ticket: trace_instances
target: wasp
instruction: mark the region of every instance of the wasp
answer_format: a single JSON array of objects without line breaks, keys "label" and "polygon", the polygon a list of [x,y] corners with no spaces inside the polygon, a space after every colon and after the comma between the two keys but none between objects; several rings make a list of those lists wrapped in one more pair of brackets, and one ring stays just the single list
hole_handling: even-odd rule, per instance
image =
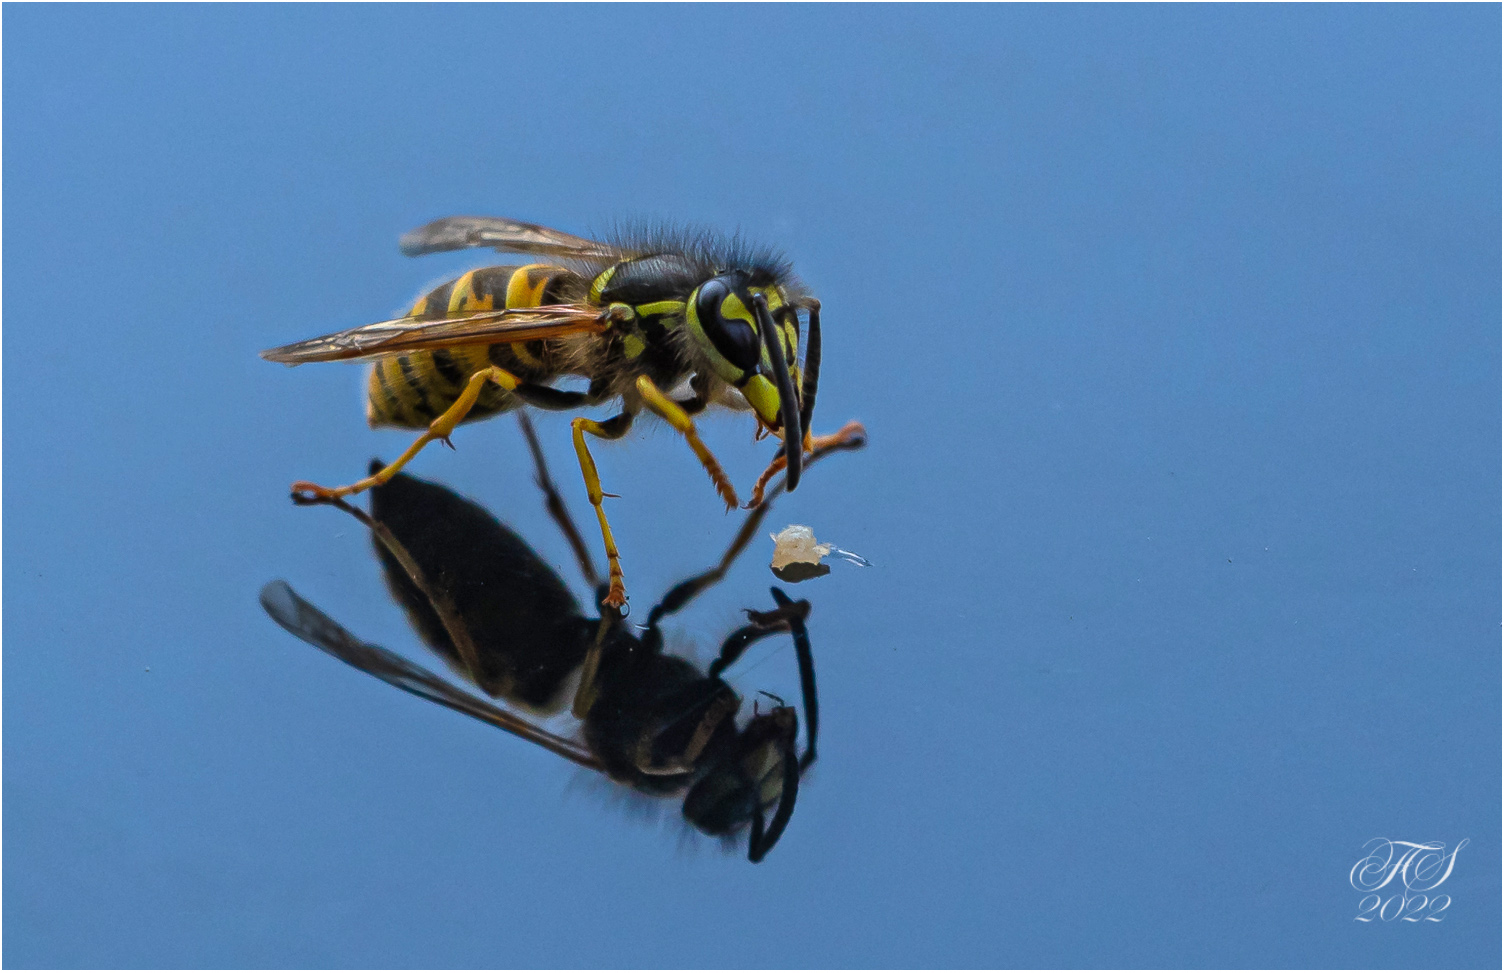
[{"label": "wasp", "polygon": [[[498,727],[644,794],[682,797],[682,816],[699,831],[728,840],[748,830],[748,858],[758,863],[780,838],[793,813],[801,776],[817,758],[818,706],[806,600],[794,601],[774,587],[772,610],[747,612],[748,623],[730,634],[706,670],[666,652],[659,623],[723,578],[787,482],[776,484],[751,515],[716,566],[673,587],[649,614],[645,629],[635,633],[606,602],[606,591],[548,473],[530,426],[524,425],[549,510],[569,540],[587,580],[595,589],[600,618],[588,618],[566,584],[522,538],[477,504],[437,484],[399,473],[372,488],[369,515],[337,498],[307,498],[304,503],[333,503],[370,528],[386,584],[420,636],[462,679],[508,707],[489,703],[382,647],[363,642],[278,580],[264,587],[260,601],[272,618],[298,638],[391,685]],[[756,641],[778,632],[791,635],[799,668],[805,731],[805,749],[798,751],[799,714],[781,701],[738,725],[742,699],[721,676]],[[549,715],[562,709],[567,697],[579,727],[578,738],[551,733],[526,715]],[[861,448],[862,437],[851,436],[812,452],[812,461],[835,449]]]},{"label": "wasp", "polygon": [[[352,485],[329,488],[301,480],[292,485],[295,496],[339,498],[385,483],[431,441],[446,442],[459,424],[527,406],[564,411],[620,400],[622,412],[602,422],[579,416],[572,423],[573,443],[608,557],[608,605],[620,608],[627,600],[620,558],[603,506],[604,492],[585,436],[618,440],[645,407],[665,420],[687,440],[729,510],[739,505],[736,490],[698,434],[693,417],[712,403],[753,411],[759,437],[772,433],[784,446],[754,486],[750,506],[757,506],[770,479],[783,469],[789,491],[797,487],[805,454],[844,436],[814,437],[810,431],[820,368],[820,307],[779,255],[707,233],[631,231],[611,244],[505,218],[452,217],[436,220],[401,237],[401,251],[411,256],[480,247],[558,261],[475,269],[424,294],[403,316],[261,352],[263,358],[291,365],[315,361],[375,359],[368,383],[367,416],[371,425],[425,429],[397,460]],[[554,382],[570,375],[590,381],[585,391],[556,388]],[[800,357],[801,311],[806,314],[806,351]],[[688,382],[689,398],[675,399],[669,394]]]}]

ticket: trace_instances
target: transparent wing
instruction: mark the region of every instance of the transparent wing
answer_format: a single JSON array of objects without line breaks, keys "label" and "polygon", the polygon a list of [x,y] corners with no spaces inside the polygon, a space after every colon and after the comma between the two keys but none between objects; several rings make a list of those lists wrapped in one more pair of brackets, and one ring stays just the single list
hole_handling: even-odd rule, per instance
[{"label": "transparent wing", "polygon": [[352,666],[400,689],[497,727],[543,747],[580,765],[598,771],[602,769],[600,762],[581,744],[545,731],[530,722],[461,690],[421,667],[382,647],[362,641],[300,596],[285,581],[267,583],[260,593],[260,603],[274,621],[299,638]]},{"label": "transparent wing", "polygon": [[538,225],[497,217],[462,217],[441,218],[403,235],[399,244],[402,252],[409,256],[479,247],[488,247],[504,253],[532,254],[563,257],[620,259],[631,255],[619,248]]},{"label": "transparent wing", "polygon": [[491,310],[442,319],[427,319],[408,316],[370,324],[260,352],[266,360],[292,365],[308,362],[373,358],[421,350],[471,344],[528,341],[581,333],[598,333],[606,330],[607,322],[601,309],[585,305],[555,305],[538,307]]}]

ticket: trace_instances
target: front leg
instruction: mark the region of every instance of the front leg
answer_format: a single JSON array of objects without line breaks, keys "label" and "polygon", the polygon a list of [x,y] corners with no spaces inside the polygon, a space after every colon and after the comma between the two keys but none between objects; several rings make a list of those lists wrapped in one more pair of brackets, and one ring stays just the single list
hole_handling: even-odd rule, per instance
[{"label": "front leg", "polygon": [[[835,433],[821,436],[812,436],[807,433],[803,448],[806,455],[835,446],[840,446],[850,442],[865,439],[866,431],[860,422],[853,419]],[[762,503],[767,485],[773,477],[786,468],[787,461],[786,452],[781,450],[761,475],[755,484],[751,498],[745,509],[756,508]]]},{"label": "front leg", "polygon": [[[739,505],[735,490],[716,459],[700,438],[693,421],[682,406],[662,392],[649,376],[642,375],[637,378],[637,389],[647,406],[666,421],[685,438],[710,476],[718,492],[730,511]],[[697,397],[688,401],[695,403],[702,401]]]}]

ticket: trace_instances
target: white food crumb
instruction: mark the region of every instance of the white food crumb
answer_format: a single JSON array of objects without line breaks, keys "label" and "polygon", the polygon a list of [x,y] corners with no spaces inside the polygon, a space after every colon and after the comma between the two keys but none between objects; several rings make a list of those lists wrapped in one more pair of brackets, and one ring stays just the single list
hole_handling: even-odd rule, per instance
[{"label": "white food crumb", "polygon": [[862,566],[870,566],[870,562],[861,556],[827,544],[817,543],[812,528],[802,525],[790,525],[778,534],[770,535],[776,544],[771,567],[784,580],[797,581],[829,573],[829,567],[820,564],[823,558],[833,554],[850,562]]},{"label": "white food crumb", "polygon": [[810,527],[801,525],[790,525],[778,534],[770,535],[776,545],[771,565],[776,571],[794,563],[816,564],[832,552],[831,544],[817,544],[813,531]]}]

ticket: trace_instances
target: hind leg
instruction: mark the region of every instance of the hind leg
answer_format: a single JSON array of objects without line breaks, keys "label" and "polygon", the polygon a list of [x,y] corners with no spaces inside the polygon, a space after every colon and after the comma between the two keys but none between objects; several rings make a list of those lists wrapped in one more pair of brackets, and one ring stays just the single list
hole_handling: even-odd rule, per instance
[{"label": "hind leg", "polygon": [[447,442],[454,429],[472,410],[486,382],[493,382],[510,392],[525,384],[520,378],[499,367],[491,366],[472,375],[458,398],[445,412],[431,422],[429,428],[396,460],[375,474],[349,485],[333,488],[328,488],[306,481],[295,482],[291,488],[293,494],[322,499],[332,499],[359,493],[386,482],[399,472],[429,443],[439,439]]}]

